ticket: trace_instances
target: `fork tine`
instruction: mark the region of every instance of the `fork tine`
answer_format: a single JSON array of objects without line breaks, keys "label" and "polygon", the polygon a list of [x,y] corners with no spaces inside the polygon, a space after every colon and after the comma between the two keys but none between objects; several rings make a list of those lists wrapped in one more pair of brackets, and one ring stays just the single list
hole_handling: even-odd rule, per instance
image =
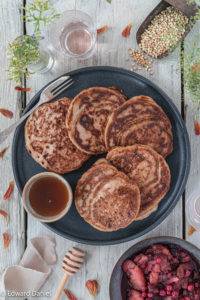
[{"label": "fork tine", "polygon": [[54,95],[58,93],[60,93],[61,89],[62,91],[63,89],[64,88],[68,85],[72,83],[74,83],[74,81],[72,80],[65,82],[65,84],[63,84],[53,92],[53,96]]},{"label": "fork tine", "polygon": [[54,87],[51,91],[52,94],[56,93],[58,91],[56,90],[62,88],[62,86],[72,81],[72,78],[68,78],[68,79],[64,81],[60,84],[59,85]]},{"label": "fork tine", "polygon": [[71,83],[73,83],[73,80],[71,79],[63,83],[59,86],[55,88],[52,94],[53,94],[53,95],[57,93],[68,84]]},{"label": "fork tine", "polygon": [[52,95],[55,97],[56,97],[68,88],[75,83],[74,82],[73,80],[72,82],[66,85],[61,89],[58,91],[56,91],[58,92]]}]

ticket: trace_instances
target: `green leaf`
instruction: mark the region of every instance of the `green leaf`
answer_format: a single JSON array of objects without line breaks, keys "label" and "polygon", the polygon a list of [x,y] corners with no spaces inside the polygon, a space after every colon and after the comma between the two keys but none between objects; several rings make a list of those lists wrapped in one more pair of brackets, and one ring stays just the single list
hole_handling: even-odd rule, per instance
[{"label": "green leaf", "polygon": [[23,20],[28,23],[32,23],[34,31],[32,36],[26,35],[20,36],[9,45],[8,53],[10,58],[9,71],[9,77],[19,83],[23,76],[29,76],[30,74],[28,70],[28,66],[32,63],[38,61],[40,56],[39,43],[41,36],[41,28],[47,25],[61,15],[57,14],[54,8],[51,4],[50,0],[33,0],[33,2],[26,4],[23,8],[24,15],[22,17]]},{"label": "green leaf", "polygon": [[38,45],[38,41],[33,37],[26,35],[22,36],[21,36],[16,39],[11,43],[9,45],[8,51],[10,59],[9,70],[9,78],[16,81],[16,83],[20,83],[20,81],[23,77],[25,74],[25,76],[29,76],[28,67],[31,63],[38,61],[40,54]]},{"label": "green leaf", "polygon": [[194,105],[198,112],[200,109],[200,96],[199,98],[200,92],[200,48],[198,43],[200,36],[198,35],[194,38],[194,42],[185,47],[185,52],[182,53],[183,59],[182,58],[183,63],[184,73],[184,79],[186,88],[190,95],[192,101]]},{"label": "green leaf", "polygon": [[106,0],[107,2],[111,4],[112,0]]},{"label": "green leaf", "polygon": [[33,24],[34,26],[34,34],[39,37],[41,32],[41,27],[47,25],[53,21],[61,15],[57,14],[54,8],[51,4],[49,0],[35,0],[31,3],[29,3],[23,8],[24,10],[25,16],[23,17],[25,21]]}]

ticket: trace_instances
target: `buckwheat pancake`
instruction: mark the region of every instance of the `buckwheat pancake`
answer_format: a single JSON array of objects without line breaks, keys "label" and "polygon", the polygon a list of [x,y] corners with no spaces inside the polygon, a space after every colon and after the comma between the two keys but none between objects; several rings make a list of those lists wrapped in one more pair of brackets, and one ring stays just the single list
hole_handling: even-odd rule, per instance
[{"label": "buckwheat pancake", "polygon": [[125,98],[125,100],[128,100],[127,96],[125,95],[123,90],[120,88],[116,86],[110,86],[109,89],[111,89],[117,92]]},{"label": "buckwheat pancake", "polygon": [[96,161],[93,165],[95,165],[103,163],[110,163],[105,159],[107,158],[100,158],[97,160]]},{"label": "buckwheat pancake", "polygon": [[93,87],[84,90],[79,93],[73,100],[70,106],[66,121],[70,138],[73,144],[82,151],[89,154],[97,154],[101,153],[106,152],[106,150],[104,138],[104,134],[107,120],[111,113],[122,104],[125,102],[125,96],[120,92],[112,88],[98,87]]},{"label": "buckwheat pancake", "polygon": [[166,194],[170,187],[170,183],[171,179],[170,170],[164,158],[150,147],[145,145],[137,145],[123,147],[118,147],[110,151],[107,155],[107,160],[120,171],[125,173],[132,181],[137,184],[140,190],[141,196],[141,202],[140,211],[137,220],[145,218],[155,210],[162,199]]},{"label": "buckwheat pancake", "polygon": [[28,151],[35,161],[36,161],[46,169],[54,172],[62,174],[79,168],[90,157],[78,149],[73,145],[69,138],[68,133],[66,126],[66,115],[71,101],[67,98],[63,98],[54,102],[48,103],[42,105],[33,112],[28,119],[25,126],[25,139],[26,147]]},{"label": "buckwheat pancake", "polygon": [[168,156],[172,152],[173,148],[173,138],[171,124],[168,118],[165,113],[160,106],[157,105],[155,101],[151,98],[146,96],[136,96],[127,101],[121,106],[112,113],[108,120],[105,132],[105,142],[107,149],[111,149],[117,146],[125,146],[137,144],[149,145],[150,146],[164,157]]},{"label": "buckwheat pancake", "polygon": [[78,211],[82,218],[93,227],[101,231],[109,232],[118,230],[126,227],[136,219],[140,208],[140,192],[138,186],[131,181],[124,173],[120,172],[113,166],[112,166],[107,162],[101,162],[92,166],[78,181],[75,193],[75,204]]}]

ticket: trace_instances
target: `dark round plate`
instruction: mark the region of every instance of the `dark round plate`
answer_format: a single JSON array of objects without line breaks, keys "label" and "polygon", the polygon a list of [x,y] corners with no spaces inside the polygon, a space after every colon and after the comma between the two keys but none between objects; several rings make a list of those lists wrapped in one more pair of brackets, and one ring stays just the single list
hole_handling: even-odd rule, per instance
[{"label": "dark round plate", "polygon": [[[89,87],[96,86],[116,86],[122,88],[127,96],[130,97],[137,95],[147,95],[152,97],[164,110],[171,121],[173,130],[174,142],[174,151],[167,159],[171,171],[172,179],[170,190],[159,206],[158,210],[145,220],[134,222],[125,229],[110,233],[101,232],[93,228],[82,219],[77,212],[74,205],[66,216],[60,220],[46,225],[51,229],[62,236],[82,243],[103,245],[110,244],[114,244],[134,239],[150,231],[163,221],[170,212],[175,206],[184,190],[188,176],[190,164],[190,148],[188,136],[185,126],[177,109],[167,95],[151,82],[135,73],[122,69],[111,67],[91,67],[78,70],[68,73],[74,79],[75,84],[60,96],[72,97],[82,90]],[[26,150],[24,138],[24,123],[17,128],[14,137],[12,151],[12,162],[15,180],[20,192],[22,192],[24,186],[30,177],[45,170],[33,160]],[[93,157],[78,170],[72,172],[64,175],[74,190],[78,179],[95,161],[98,157]],[[33,98],[27,107],[26,111],[33,107],[38,101],[41,91],[39,91]]]},{"label": "dark round plate", "polygon": [[200,249],[199,249],[193,245],[186,241],[179,238],[171,237],[154,237],[156,238],[152,238],[146,239],[134,245],[130,248],[120,257],[113,270],[110,281],[110,285],[109,289],[110,293],[110,300],[126,300],[127,298],[126,293],[128,286],[126,278],[123,276],[122,265],[125,260],[128,259],[144,250],[150,246],[154,244],[159,244],[168,245],[169,247],[178,248],[176,247],[182,248],[189,252],[192,257],[199,266],[200,264]]}]

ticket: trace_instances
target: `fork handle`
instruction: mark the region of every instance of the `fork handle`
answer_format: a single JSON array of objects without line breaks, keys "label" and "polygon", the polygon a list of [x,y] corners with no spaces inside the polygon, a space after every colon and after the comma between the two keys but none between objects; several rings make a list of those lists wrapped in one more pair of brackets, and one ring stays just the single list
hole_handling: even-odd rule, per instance
[{"label": "fork handle", "polygon": [[39,104],[36,104],[35,106],[26,113],[18,120],[10,126],[4,130],[0,132],[0,144],[4,142],[13,131],[23,122],[24,122],[29,115],[36,109]]}]

